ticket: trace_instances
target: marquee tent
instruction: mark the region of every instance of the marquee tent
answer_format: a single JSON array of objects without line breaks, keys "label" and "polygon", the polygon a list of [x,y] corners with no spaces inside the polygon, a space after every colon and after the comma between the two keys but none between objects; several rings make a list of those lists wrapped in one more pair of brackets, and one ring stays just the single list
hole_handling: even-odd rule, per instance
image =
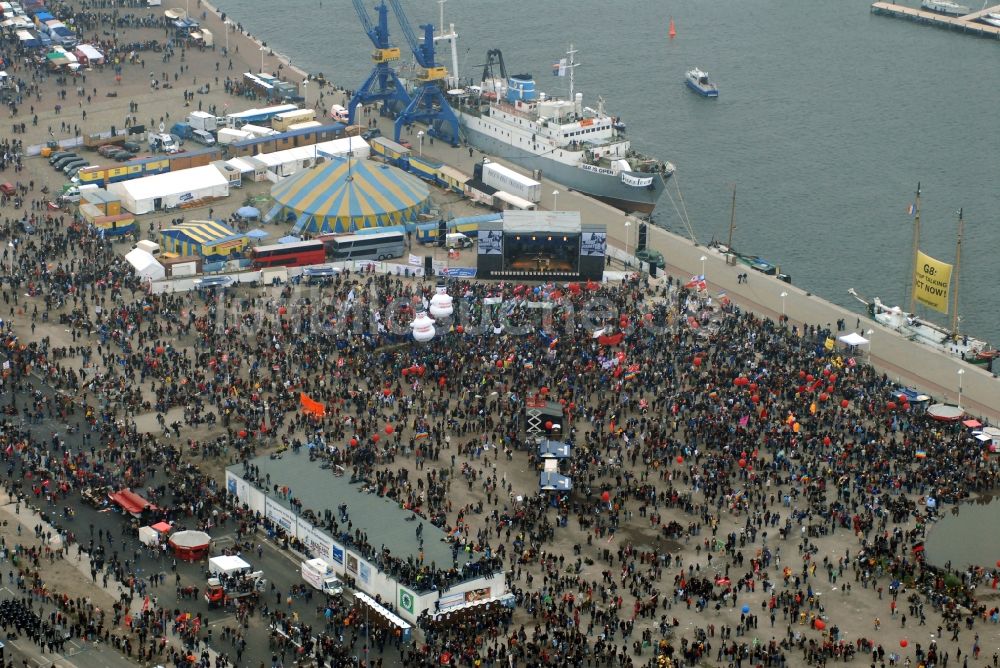
[{"label": "marquee tent", "polygon": [[142,214],[160,210],[176,208],[201,200],[221,198],[229,195],[229,180],[213,164],[191,168],[112,183],[107,186],[107,190],[120,198],[123,208],[135,214]]},{"label": "marquee tent", "polygon": [[235,253],[242,253],[249,243],[248,235],[240,234],[220,221],[197,220],[184,223],[162,230],[162,245],[165,251],[187,256],[198,255],[215,260],[223,260]]},{"label": "marquee tent", "polygon": [[316,233],[341,232],[352,232],[360,229],[396,225],[417,220],[420,214],[427,212],[430,206],[429,189],[421,180],[394,167],[365,160],[332,157],[329,161],[298,173],[276,184],[271,192],[276,204],[268,214],[268,220],[279,214],[281,220],[292,220],[296,222],[292,230],[293,235],[305,231]]},{"label": "marquee tent", "polygon": [[165,278],[165,269],[151,254],[144,250],[136,248],[126,254],[125,258],[133,268],[137,276],[146,280],[157,280]]}]

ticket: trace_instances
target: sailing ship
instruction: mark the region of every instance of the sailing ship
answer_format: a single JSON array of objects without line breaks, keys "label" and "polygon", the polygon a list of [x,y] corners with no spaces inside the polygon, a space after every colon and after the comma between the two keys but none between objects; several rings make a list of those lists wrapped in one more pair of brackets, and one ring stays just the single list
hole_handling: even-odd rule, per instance
[{"label": "sailing ship", "polygon": [[[866,306],[870,316],[879,323],[913,340],[931,347],[939,351],[972,363],[992,366],[992,361],[1000,352],[993,349],[984,341],[959,333],[959,281],[961,261],[961,247],[964,230],[964,218],[961,209],[958,215],[958,234],[956,248],[956,256],[953,274],[954,282],[948,296],[946,284],[944,307],[946,312],[951,300],[951,327],[947,328],[920,317],[915,312],[917,297],[917,287],[911,288],[909,310],[905,311],[899,306],[888,306],[877,297],[868,300],[863,298],[852,287],[848,292]],[[913,208],[914,218],[913,263],[911,267],[915,276],[920,272],[919,257],[928,258],[919,251],[920,225],[920,185],[918,184],[915,204]]]}]

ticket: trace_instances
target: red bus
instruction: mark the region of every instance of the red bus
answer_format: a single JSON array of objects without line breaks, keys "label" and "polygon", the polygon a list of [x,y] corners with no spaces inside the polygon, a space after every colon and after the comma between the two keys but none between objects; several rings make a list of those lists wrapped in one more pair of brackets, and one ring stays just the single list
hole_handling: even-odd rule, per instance
[{"label": "red bus", "polygon": [[264,268],[278,266],[294,267],[326,263],[326,254],[323,242],[316,240],[254,247],[251,255],[252,263],[255,268]]}]

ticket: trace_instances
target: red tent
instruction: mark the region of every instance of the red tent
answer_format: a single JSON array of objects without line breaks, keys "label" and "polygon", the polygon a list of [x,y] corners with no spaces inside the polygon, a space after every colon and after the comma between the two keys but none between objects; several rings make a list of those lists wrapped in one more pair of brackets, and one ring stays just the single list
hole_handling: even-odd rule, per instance
[{"label": "red tent", "polygon": [[140,495],[127,489],[122,490],[109,494],[109,499],[114,503],[120,506],[127,512],[137,517],[146,509],[155,510],[156,506],[152,504]]},{"label": "red tent", "polygon": [[169,544],[178,558],[188,561],[197,561],[208,554],[211,539],[207,533],[199,531],[179,531],[172,535],[169,540]]}]

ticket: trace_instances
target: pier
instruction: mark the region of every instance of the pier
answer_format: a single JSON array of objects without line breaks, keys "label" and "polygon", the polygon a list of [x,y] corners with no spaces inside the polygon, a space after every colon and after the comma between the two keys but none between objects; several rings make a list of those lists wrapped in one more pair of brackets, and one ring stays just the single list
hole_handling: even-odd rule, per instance
[{"label": "pier", "polygon": [[945,15],[889,2],[878,1],[871,4],[871,12],[875,14],[891,16],[908,19],[923,24],[956,30],[975,35],[995,39],[1000,39],[1000,28],[977,21],[988,13],[1000,13],[1000,5],[987,8],[958,17]]}]

